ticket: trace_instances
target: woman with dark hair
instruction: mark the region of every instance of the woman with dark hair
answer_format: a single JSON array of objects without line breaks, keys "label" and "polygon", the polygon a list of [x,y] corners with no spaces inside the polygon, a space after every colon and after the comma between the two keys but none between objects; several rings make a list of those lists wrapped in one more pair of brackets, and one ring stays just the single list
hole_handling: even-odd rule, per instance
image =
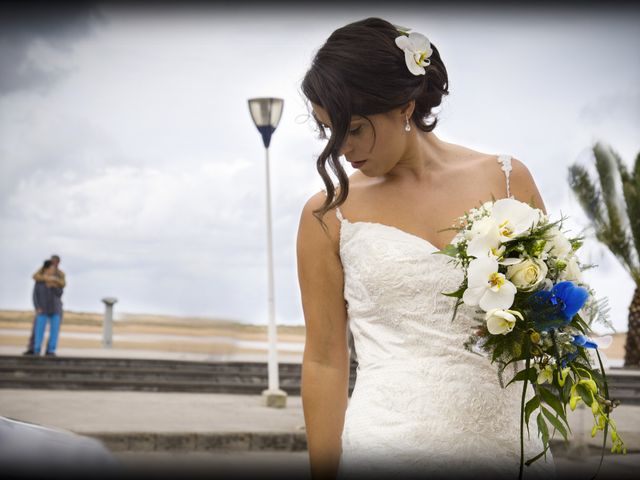
[{"label": "woman with dark hair", "polygon": [[[441,475],[469,474],[513,477],[518,474],[520,455],[520,389],[500,387],[496,368],[487,358],[467,351],[463,345],[474,323],[475,309],[462,304],[454,322],[450,321],[456,299],[440,294],[458,289],[463,272],[450,264],[447,256],[432,254],[455,241],[447,231],[462,214],[493,198],[512,197],[547,211],[527,166],[509,156],[484,153],[440,140],[435,134],[436,110],[449,92],[448,74],[438,50],[426,37],[377,18],[370,18],[336,29],[317,53],[301,84],[322,138],[329,140],[316,163],[327,190],[310,197],[301,214],[297,246],[299,279],[306,327],[306,339],[302,369],[302,397],[312,475],[321,479],[349,473],[360,475],[395,473]],[[358,359],[357,380],[349,400],[349,332]],[[543,451],[535,425],[529,425],[530,437],[525,436],[527,459]],[[547,475],[555,470],[549,452],[525,471]],[[348,177],[340,162],[341,155],[358,171]],[[326,166],[338,177],[334,186]]]},{"label": "woman with dark hair", "polygon": [[35,283],[33,293],[33,301],[36,312],[36,317],[34,331],[34,355],[40,355],[47,324],[49,324],[49,335],[46,350],[46,356],[55,356],[60,327],[62,311],[61,292],[61,288],[57,286],[56,279],[56,265],[53,260],[46,260],[39,272],[39,278]]}]

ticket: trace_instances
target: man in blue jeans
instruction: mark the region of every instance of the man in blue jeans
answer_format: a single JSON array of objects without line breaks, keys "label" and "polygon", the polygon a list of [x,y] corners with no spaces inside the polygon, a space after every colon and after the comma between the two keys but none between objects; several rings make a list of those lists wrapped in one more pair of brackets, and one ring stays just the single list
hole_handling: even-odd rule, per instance
[{"label": "man in blue jeans", "polygon": [[[33,293],[33,300],[36,311],[36,316],[34,338],[34,354],[39,355],[41,351],[45,331],[47,323],[49,323],[49,337],[46,350],[46,355],[54,357],[59,333],[61,316],[62,311],[61,294],[58,287],[53,283],[46,281],[36,281]],[[53,278],[56,268],[51,260],[46,260],[42,268],[44,278]]]},{"label": "man in blue jeans", "polygon": [[[58,291],[60,298],[66,285],[66,277],[64,272],[59,268],[60,258],[58,255],[51,255],[51,261],[56,268],[55,275],[46,277],[42,267],[32,276],[33,280],[37,282],[40,281],[47,281],[50,286],[58,287]],[[28,343],[27,349],[22,355],[34,355],[34,347],[36,319],[37,313],[33,321],[31,334]],[[61,297],[60,300],[60,323],[62,323],[63,318]]]}]

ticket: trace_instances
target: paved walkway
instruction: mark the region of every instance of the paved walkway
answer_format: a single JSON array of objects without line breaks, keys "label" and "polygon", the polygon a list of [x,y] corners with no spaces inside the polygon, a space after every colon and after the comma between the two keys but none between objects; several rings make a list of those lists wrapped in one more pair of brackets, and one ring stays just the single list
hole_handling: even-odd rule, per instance
[{"label": "paved walkway", "polygon": [[[163,351],[151,349],[99,348],[83,348],[61,347],[57,349],[57,356],[109,358],[159,359],[191,361],[247,361],[266,362],[268,355],[267,351],[254,353],[210,354],[208,353]],[[296,352],[278,351],[278,358],[280,362],[302,363],[302,352]],[[0,345],[0,355],[21,355],[26,348],[8,345]]]},{"label": "paved walkway", "polygon": [[300,396],[288,396],[286,409],[265,407],[259,395],[203,393],[110,391],[10,389],[0,389],[0,415],[46,426],[70,430],[80,434],[99,433],[172,433],[191,432],[195,433],[224,432],[304,432],[304,422]]}]

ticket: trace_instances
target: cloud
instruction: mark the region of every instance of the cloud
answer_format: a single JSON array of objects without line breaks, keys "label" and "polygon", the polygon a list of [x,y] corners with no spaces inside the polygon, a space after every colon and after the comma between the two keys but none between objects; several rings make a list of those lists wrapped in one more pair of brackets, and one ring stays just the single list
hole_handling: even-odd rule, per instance
[{"label": "cloud", "polygon": [[57,4],[53,8],[45,2],[13,2],[3,5],[0,19],[0,96],[18,91],[36,89],[40,90],[48,88],[68,72],[64,65],[56,66],[41,66],[38,54],[45,50],[68,52],[78,38],[88,35],[96,25],[100,24],[103,20],[95,6],[64,2]]}]

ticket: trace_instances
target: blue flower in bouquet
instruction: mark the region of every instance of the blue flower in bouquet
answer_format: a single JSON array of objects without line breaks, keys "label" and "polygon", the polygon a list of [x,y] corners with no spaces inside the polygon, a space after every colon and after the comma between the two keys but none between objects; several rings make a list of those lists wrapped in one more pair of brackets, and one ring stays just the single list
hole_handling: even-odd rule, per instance
[{"label": "blue flower in bouquet", "polygon": [[588,290],[583,287],[579,287],[570,281],[562,281],[553,286],[551,290],[542,290],[535,293],[528,299],[529,303],[532,308],[532,315],[536,323],[536,326],[539,331],[547,331],[553,328],[557,328],[568,325],[577,312],[581,309],[586,302],[589,295]]},{"label": "blue flower in bouquet", "polygon": [[598,345],[585,336],[581,335],[575,335],[573,339],[572,343],[577,346],[581,346],[587,348],[597,349]]},{"label": "blue flower in bouquet", "polygon": [[[575,335],[571,343],[579,347],[589,348],[593,349],[597,349],[598,345],[587,337],[582,335]],[[566,367],[567,363],[569,363],[576,359],[578,355],[577,349],[575,352],[572,352],[566,355],[566,357],[562,359],[562,368]]]}]

